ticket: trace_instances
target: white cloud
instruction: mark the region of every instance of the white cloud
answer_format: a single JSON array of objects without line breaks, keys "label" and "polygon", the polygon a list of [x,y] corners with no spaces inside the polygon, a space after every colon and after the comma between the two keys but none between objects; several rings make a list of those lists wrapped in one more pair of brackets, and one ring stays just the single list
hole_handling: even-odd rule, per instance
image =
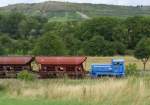
[{"label": "white cloud", "polygon": [[[122,5],[150,5],[150,0],[54,0],[57,1],[66,1],[71,2],[86,3],[96,3],[107,4]],[[5,6],[9,4],[24,3],[34,3],[46,1],[51,1],[49,0],[0,0],[0,6]]]}]

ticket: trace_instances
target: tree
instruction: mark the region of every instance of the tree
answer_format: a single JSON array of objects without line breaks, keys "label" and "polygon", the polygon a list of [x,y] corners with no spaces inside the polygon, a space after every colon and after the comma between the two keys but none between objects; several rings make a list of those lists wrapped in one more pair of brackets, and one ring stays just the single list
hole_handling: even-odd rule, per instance
[{"label": "tree", "polygon": [[31,51],[33,47],[32,44],[32,43],[34,43],[29,40],[16,40],[15,42],[14,40],[14,45],[12,51],[12,52],[18,55],[26,55],[30,54],[30,50]]},{"label": "tree", "polygon": [[100,18],[95,18],[88,20],[85,21],[81,23],[80,27],[78,28],[77,35],[80,40],[88,40],[92,38],[93,36],[98,35],[103,36],[105,40],[107,40],[112,41],[113,31],[116,26],[120,23],[120,19],[116,18],[106,17],[98,17]]},{"label": "tree", "polygon": [[12,53],[11,52],[11,48],[12,50],[14,46],[13,41],[7,34],[2,34],[1,32],[0,37],[0,41],[1,49],[0,50],[6,50],[1,52],[5,52],[5,55],[8,54]]},{"label": "tree", "polygon": [[146,70],[146,64],[150,57],[150,38],[143,38],[137,45],[135,49],[134,56],[138,59],[139,59],[143,62],[144,68],[142,69]]},{"label": "tree", "polygon": [[57,55],[62,55],[66,54],[66,51],[65,46],[63,42],[59,36],[55,33],[51,32],[50,34],[50,32],[43,35],[43,36],[38,39],[40,40],[37,40],[37,42],[33,51],[34,54],[37,55],[54,55],[52,56]]},{"label": "tree", "polygon": [[4,15],[0,23],[1,23],[0,26],[0,31],[3,33],[7,33],[11,35],[11,37],[16,38],[17,38],[19,33],[18,34],[19,23],[26,17],[22,14],[13,12],[11,13],[10,13],[6,15]]},{"label": "tree", "polygon": [[38,22],[32,18],[28,18],[26,19],[21,21],[19,25],[19,33],[20,35],[25,37],[26,39],[28,35],[29,36],[31,33],[32,35],[32,31],[35,31],[34,34],[35,32],[36,34],[36,30],[38,26]]},{"label": "tree", "polygon": [[39,36],[42,32],[41,33],[43,25],[45,21],[43,19],[43,21],[38,19],[35,17],[26,17],[26,18],[22,20],[19,24],[19,29],[18,30],[20,35],[26,38],[30,36],[36,36],[36,38],[38,34]]},{"label": "tree", "polygon": [[103,37],[101,36],[94,36],[91,40],[84,42],[83,46],[84,52],[85,54],[93,56],[98,55],[102,55],[103,53],[103,49],[105,45],[105,41]]},{"label": "tree", "polygon": [[3,47],[2,46],[1,44],[0,47],[0,55],[5,55],[5,51]]},{"label": "tree", "polygon": [[126,45],[128,45],[128,41],[127,36],[128,31],[126,27],[124,26],[123,22],[116,27],[114,27],[113,31],[112,40],[116,42],[117,41],[122,43]]},{"label": "tree", "polygon": [[128,46],[126,46],[130,49],[136,48],[135,47],[142,37],[146,35],[141,32],[146,29],[144,29],[145,27],[143,24],[144,17],[138,16],[134,16],[136,17],[130,17],[125,20],[123,24],[125,25],[126,31],[127,31],[125,37],[126,35],[125,39],[127,43]]},{"label": "tree", "polygon": [[64,41],[65,46],[66,45],[68,52],[69,55],[78,55],[79,54],[79,50],[81,46],[79,45],[81,45],[81,41],[76,38],[71,34],[67,35],[65,35],[63,39]]},{"label": "tree", "polygon": [[103,47],[102,55],[105,56],[111,56],[115,55],[116,50],[116,46],[114,46],[114,42],[108,41],[105,40],[105,43]]},{"label": "tree", "polygon": [[123,55],[125,54],[126,48],[125,44],[121,43],[123,42],[116,41],[114,42],[113,43],[115,51],[116,54]]}]

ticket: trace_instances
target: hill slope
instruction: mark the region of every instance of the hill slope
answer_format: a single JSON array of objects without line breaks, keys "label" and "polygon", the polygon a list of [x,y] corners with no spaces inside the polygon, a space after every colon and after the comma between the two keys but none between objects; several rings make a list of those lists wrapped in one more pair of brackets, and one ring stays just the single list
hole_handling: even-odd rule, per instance
[{"label": "hill slope", "polygon": [[86,4],[70,3],[58,2],[51,1],[47,2],[40,3],[26,4],[22,4],[10,5],[5,7],[1,7],[0,10],[0,12],[9,12],[14,11],[24,13],[30,15],[42,15],[50,18],[50,20],[71,20],[75,20],[87,18],[101,16],[115,16],[124,17],[138,15],[150,15],[150,7],[148,6],[137,7],[129,6],[118,6],[112,5],[94,4]]}]

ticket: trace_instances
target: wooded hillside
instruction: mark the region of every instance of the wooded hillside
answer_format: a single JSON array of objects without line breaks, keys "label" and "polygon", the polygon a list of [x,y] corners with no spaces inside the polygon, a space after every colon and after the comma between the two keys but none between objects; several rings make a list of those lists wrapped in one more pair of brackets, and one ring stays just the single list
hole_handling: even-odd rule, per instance
[{"label": "wooded hillside", "polygon": [[95,4],[84,4],[74,3],[56,2],[50,1],[48,2],[32,4],[21,4],[11,5],[4,7],[0,8],[0,12],[11,12],[13,11],[22,13],[32,16],[41,16],[48,17],[49,19],[49,21],[59,21],[74,20],[78,20],[85,19],[84,15],[85,16],[91,18],[99,16],[109,16],[122,17],[122,18],[130,16],[137,16],[142,15],[146,16],[150,15],[150,7],[148,6],[117,6],[113,5]]}]

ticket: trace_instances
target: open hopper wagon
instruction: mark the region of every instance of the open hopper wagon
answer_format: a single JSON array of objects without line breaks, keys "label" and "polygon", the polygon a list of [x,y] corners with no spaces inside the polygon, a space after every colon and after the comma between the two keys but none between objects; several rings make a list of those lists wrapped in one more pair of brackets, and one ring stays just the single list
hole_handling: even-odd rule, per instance
[{"label": "open hopper wagon", "polygon": [[15,77],[18,75],[16,74],[23,70],[29,70],[33,69],[31,67],[31,63],[33,59],[33,57],[28,56],[24,57],[20,56],[15,57],[17,56],[9,56],[5,57],[0,57],[0,77]]},{"label": "open hopper wagon", "polygon": [[40,66],[39,70],[39,74],[41,78],[54,77],[63,77],[65,76],[73,78],[80,78],[85,76],[85,71],[83,65],[83,64],[87,58],[85,57],[36,57],[35,60]]}]

